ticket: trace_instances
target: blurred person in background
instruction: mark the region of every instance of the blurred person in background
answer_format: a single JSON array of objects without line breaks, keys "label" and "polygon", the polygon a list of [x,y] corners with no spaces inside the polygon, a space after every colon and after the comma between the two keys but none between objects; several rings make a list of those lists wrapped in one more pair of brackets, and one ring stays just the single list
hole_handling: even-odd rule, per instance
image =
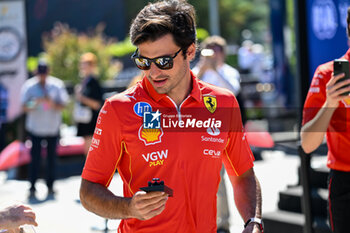
[{"label": "blurred person in background", "polygon": [[238,50],[238,62],[239,70],[241,74],[248,74],[250,73],[252,68],[253,68],[254,62],[254,55],[252,50],[253,42],[250,40],[244,40],[242,43],[241,47]]},{"label": "blurred person in background", "polygon": [[219,36],[212,36],[207,38],[202,42],[201,46],[202,52],[201,50],[200,60],[192,70],[195,75],[200,79],[208,83],[221,87],[225,88],[231,91],[235,96],[240,106],[243,125],[246,121],[246,117],[244,107],[244,103],[241,97],[240,93],[241,89],[240,80],[240,74],[237,69],[225,63],[226,58],[226,54],[227,44],[225,39]]},{"label": "blurred person in background", "polygon": [[253,77],[254,77],[260,81],[261,82],[263,82],[264,78],[265,65],[264,62],[267,59],[265,55],[264,50],[265,50],[263,45],[258,43],[256,43],[251,46],[252,51],[252,61],[254,65],[252,65],[250,70]]},{"label": "blurred person in background", "polygon": [[77,124],[77,136],[83,136],[85,143],[84,150],[86,155],[89,149],[94,131],[99,111],[102,105],[103,101],[103,92],[97,77],[97,58],[95,54],[88,52],[81,55],[80,59],[79,68],[81,80],[80,84],[76,86],[75,91],[75,96],[76,102],[74,106],[73,115],[74,120]]},{"label": "blurred person in background", "polygon": [[23,232],[20,228],[21,226],[26,225],[38,226],[35,213],[32,209],[32,208],[26,205],[20,204],[14,204],[1,208],[0,209],[0,232],[9,233],[18,233]]},{"label": "blurred person in background", "polygon": [[[327,165],[330,169],[328,180],[328,187],[329,195],[328,200],[329,222],[331,230],[335,233],[344,233],[349,232],[350,206],[350,157],[348,153],[350,145],[350,133],[349,129],[350,123],[350,98],[349,94],[350,90],[350,79],[344,79],[344,73],[334,75],[334,61],[329,62],[321,65],[315,71],[304,106],[301,133],[301,145],[305,153],[309,154],[318,148],[322,143],[326,135],[328,149],[327,160]],[[349,39],[350,37],[350,8],[348,8],[347,15],[347,33]],[[350,48],[341,59],[350,60]]]},{"label": "blurred person in background", "polygon": [[68,95],[63,81],[55,77],[49,75],[49,67],[47,63],[43,61],[40,61],[37,68],[36,75],[25,82],[21,91],[21,102],[23,111],[26,113],[26,122],[25,126],[30,136],[32,144],[31,153],[31,157],[32,157],[29,171],[29,179],[31,183],[30,192],[30,197],[35,197],[35,184],[40,170],[42,146],[42,141],[47,141],[47,151],[46,182],[49,195],[54,194],[53,185],[55,179],[56,155],[56,149],[59,137],[59,130],[62,120],[62,111],[68,101]]},{"label": "blurred person in background", "polygon": [[[237,97],[240,90],[240,74],[235,68],[225,63],[226,55],[226,40],[219,36],[211,36],[204,40],[201,45],[202,50],[201,53],[200,60],[192,70],[197,77],[204,81],[214,85],[228,89]],[[220,232],[224,233],[229,231],[230,226],[229,221],[229,215],[230,217],[228,206],[227,194],[224,176],[225,172],[224,166],[223,165],[220,173],[221,179],[217,196],[217,217],[218,233]],[[239,106],[243,106],[240,102]]]},{"label": "blurred person in background", "polygon": [[226,48],[227,44],[225,39],[219,36],[212,36],[207,38],[202,42],[201,47],[202,48],[200,60],[192,70],[197,76],[197,77],[206,82],[220,87],[223,87],[231,91],[237,96],[240,90],[240,77],[239,73],[236,69],[229,65],[225,63],[226,57]]}]

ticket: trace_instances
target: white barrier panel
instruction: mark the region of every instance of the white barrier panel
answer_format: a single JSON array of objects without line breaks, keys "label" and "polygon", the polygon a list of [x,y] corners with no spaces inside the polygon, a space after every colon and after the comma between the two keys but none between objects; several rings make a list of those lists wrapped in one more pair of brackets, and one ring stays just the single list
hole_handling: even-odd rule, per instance
[{"label": "white barrier panel", "polygon": [[0,0],[0,83],[6,90],[7,88],[8,96],[7,121],[12,121],[21,113],[20,98],[20,89],[27,77],[26,63],[27,55],[26,31],[25,10],[25,4],[24,0],[14,0],[8,1]]}]

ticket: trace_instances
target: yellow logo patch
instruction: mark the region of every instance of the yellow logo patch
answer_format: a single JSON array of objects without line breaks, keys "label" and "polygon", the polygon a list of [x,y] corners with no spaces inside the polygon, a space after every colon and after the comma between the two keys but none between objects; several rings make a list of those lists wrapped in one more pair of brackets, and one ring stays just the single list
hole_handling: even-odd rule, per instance
[{"label": "yellow logo patch", "polygon": [[163,131],[160,127],[160,129],[146,129],[141,126],[139,130],[139,134],[138,135],[140,140],[144,142],[146,146],[155,144],[161,142],[161,138],[163,135]]},{"label": "yellow logo patch", "polygon": [[348,97],[343,100],[342,101],[345,106],[346,107],[350,107],[350,97]]},{"label": "yellow logo patch", "polygon": [[212,96],[204,96],[203,99],[205,105],[207,109],[210,113],[214,113],[217,107],[217,102],[216,97]]}]

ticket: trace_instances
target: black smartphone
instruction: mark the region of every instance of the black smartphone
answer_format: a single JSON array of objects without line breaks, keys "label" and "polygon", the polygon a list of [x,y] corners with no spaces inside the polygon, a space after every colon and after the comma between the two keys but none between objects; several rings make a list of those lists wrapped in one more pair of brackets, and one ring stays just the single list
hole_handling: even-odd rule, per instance
[{"label": "black smartphone", "polygon": [[170,196],[168,197],[173,197],[173,190],[164,184],[164,181],[160,181],[160,179],[158,178],[153,178],[152,181],[150,181],[148,182],[148,186],[144,187],[141,187],[140,189],[146,192],[159,191],[167,193]]},{"label": "black smartphone", "polygon": [[[339,74],[344,73],[344,77],[338,80],[337,83],[345,80],[350,78],[349,71],[349,61],[344,59],[335,59],[333,65],[334,75],[338,75]],[[349,95],[350,93],[350,92],[346,92],[341,95]]]}]

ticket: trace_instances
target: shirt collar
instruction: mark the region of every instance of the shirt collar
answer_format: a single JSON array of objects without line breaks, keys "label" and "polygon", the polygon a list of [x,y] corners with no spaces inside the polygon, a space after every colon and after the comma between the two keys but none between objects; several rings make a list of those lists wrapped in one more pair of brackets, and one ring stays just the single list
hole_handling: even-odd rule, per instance
[{"label": "shirt collar", "polygon": [[[142,83],[142,84],[146,91],[150,96],[152,98],[157,102],[158,102],[162,99],[168,95],[164,94],[160,94],[156,92],[152,85],[147,78],[148,77],[144,77]],[[201,92],[199,87],[198,80],[191,71],[192,87],[191,93],[188,95],[192,97],[197,101],[200,102],[202,98]]]}]

